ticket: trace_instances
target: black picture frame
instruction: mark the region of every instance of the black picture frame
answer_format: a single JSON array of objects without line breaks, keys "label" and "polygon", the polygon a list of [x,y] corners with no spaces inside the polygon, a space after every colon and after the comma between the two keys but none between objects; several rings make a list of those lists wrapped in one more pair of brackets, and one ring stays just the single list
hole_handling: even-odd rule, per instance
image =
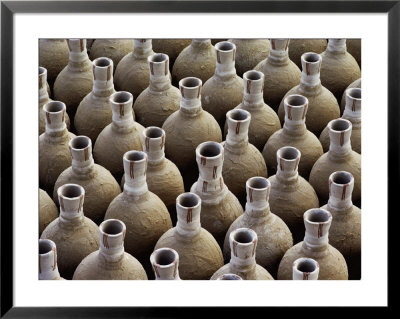
[{"label": "black picture frame", "polygon": [[[34,308],[14,307],[13,300],[13,171],[13,93],[13,21],[15,13],[91,13],[152,12],[170,13],[213,12],[222,13],[229,12],[248,13],[259,12],[284,13],[388,13],[388,19],[388,168],[390,173],[388,177],[388,212],[394,210],[389,218],[388,241],[389,252],[393,245],[394,240],[389,228],[393,226],[393,214],[397,213],[395,202],[399,177],[399,153],[400,133],[399,118],[400,66],[399,62],[400,46],[400,0],[394,1],[1,1],[1,214],[0,218],[1,224],[1,317],[10,318],[80,318],[171,317],[191,316],[189,312],[193,313],[192,308],[162,308],[100,307],[102,308],[90,307],[82,308],[72,307]],[[219,308],[217,315],[225,316],[242,313],[239,309]],[[196,315],[209,315],[209,308],[196,309]],[[306,312],[308,308],[295,308],[290,308],[300,314]],[[269,316],[282,310],[273,308],[267,312]],[[388,305],[392,304],[389,296]],[[333,313],[339,309],[333,308]],[[215,314],[216,308],[211,311]],[[390,256],[388,251],[388,262]]]}]

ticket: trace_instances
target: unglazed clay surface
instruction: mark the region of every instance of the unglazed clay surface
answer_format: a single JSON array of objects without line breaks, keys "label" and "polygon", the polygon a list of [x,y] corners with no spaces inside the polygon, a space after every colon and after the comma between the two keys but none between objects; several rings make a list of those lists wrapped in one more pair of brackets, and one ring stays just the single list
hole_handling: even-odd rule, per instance
[{"label": "unglazed clay surface", "polygon": [[349,53],[355,58],[357,62],[361,69],[361,39],[346,39],[346,45],[348,53]]},{"label": "unglazed clay surface", "polygon": [[289,48],[289,56],[292,61],[301,69],[301,55],[308,52],[321,53],[327,48],[327,43],[326,39],[290,39]]},{"label": "unglazed clay surface", "polygon": [[51,86],[52,86],[57,76],[63,69],[68,63],[69,57],[69,52],[67,43],[65,39],[39,39],[39,65],[47,69],[47,78]]},{"label": "unglazed clay surface", "polygon": [[47,193],[41,189],[39,189],[39,238],[46,226],[49,224],[59,216],[58,211],[56,205]]},{"label": "unglazed clay surface", "polygon": [[176,59],[183,49],[190,45],[191,43],[191,39],[152,39],[152,43],[153,49],[156,52],[163,53],[168,55],[170,59],[170,69],[172,69],[172,67]]},{"label": "unglazed clay surface", "polygon": [[90,59],[93,60],[100,57],[107,57],[113,60],[114,66],[114,71],[122,58],[133,50],[134,44],[132,39],[96,39],[93,43],[90,49]]},{"label": "unglazed clay surface", "polygon": [[254,272],[252,272],[248,274],[241,272],[233,272],[230,266],[230,264],[226,264],[216,272],[214,274],[210,279],[215,280],[220,276],[224,274],[234,273],[234,274],[238,275],[243,278],[241,279],[248,280],[274,280],[274,279],[264,268],[257,264]]}]

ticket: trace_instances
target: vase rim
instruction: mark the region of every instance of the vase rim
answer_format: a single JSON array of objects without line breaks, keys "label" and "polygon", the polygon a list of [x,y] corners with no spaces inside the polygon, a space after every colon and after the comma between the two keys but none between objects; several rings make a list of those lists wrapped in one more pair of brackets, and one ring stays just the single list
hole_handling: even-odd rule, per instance
[{"label": "vase rim", "polygon": [[160,138],[165,135],[165,131],[161,128],[156,126],[150,126],[146,128],[145,127],[144,133],[143,133],[145,137],[147,137],[151,139]]},{"label": "vase rim", "polygon": [[263,79],[264,75],[262,72],[255,70],[248,70],[250,71],[246,71],[243,75],[243,79],[250,81],[261,81]]},{"label": "vase rim", "polygon": [[200,157],[204,157],[210,159],[216,159],[222,156],[223,151],[223,147],[220,143],[212,141],[208,141],[202,143],[197,146],[196,151],[196,155]]},{"label": "vase rim", "polygon": [[113,60],[107,57],[99,57],[92,61],[92,62],[95,67],[102,68],[106,68],[113,64]]},{"label": "vase rim", "polygon": [[227,41],[222,41],[215,44],[215,49],[222,52],[230,52],[234,50],[235,50],[236,46],[234,43]]},{"label": "vase rim", "polygon": [[299,94],[294,94],[287,96],[284,100],[284,104],[291,107],[292,108],[302,108],[307,105],[308,105],[308,101],[307,97],[304,96]]},{"label": "vase rim", "polygon": [[247,180],[246,183],[247,188],[259,190],[259,191],[266,190],[269,188],[270,188],[271,184],[269,180],[267,178],[259,176],[254,176],[256,177],[252,177]]},{"label": "vase rim", "polygon": [[252,245],[256,241],[258,237],[256,232],[253,230],[249,228],[238,228],[230,233],[229,237],[231,242],[235,242],[241,245],[242,246],[248,246]]},{"label": "vase rim", "polygon": [[56,248],[56,246],[55,242],[49,239],[39,239],[39,254],[40,256],[44,256],[49,254],[53,252],[54,248]]},{"label": "vase rim", "polygon": [[346,90],[346,96],[347,96],[354,100],[361,101],[361,88],[349,88],[347,89]]},{"label": "vase rim", "polygon": [[322,58],[320,54],[313,52],[307,52],[303,54],[302,53],[301,60],[303,61],[310,64],[317,64],[321,62]]},{"label": "vase rim", "polygon": [[83,187],[78,184],[74,184],[70,183],[69,184],[65,184],[61,186],[57,189],[58,196],[63,198],[65,200],[75,200],[85,195],[85,191]]},{"label": "vase rim", "polygon": [[133,99],[133,95],[129,92],[125,91],[120,91],[113,93],[109,98],[111,103],[116,104],[127,104],[132,103]]},{"label": "vase rim", "polygon": [[354,178],[352,174],[350,172],[344,171],[335,171],[337,172],[333,172],[329,177],[329,181],[333,184],[338,185],[346,185],[354,182]]},{"label": "vase rim", "polygon": [[297,271],[301,272],[302,273],[313,273],[318,270],[319,266],[319,263],[315,260],[311,258],[303,257],[296,259],[293,263],[293,265]]},{"label": "vase rim", "polygon": [[[109,237],[118,237],[125,233],[126,231],[126,225],[121,220],[115,219],[108,219],[104,221],[99,225],[99,227],[100,233],[105,234]],[[110,228],[114,228],[111,231]]]},{"label": "vase rim", "polygon": [[[167,247],[163,247],[156,250],[151,254],[150,259],[151,263],[155,265],[160,268],[170,268],[171,266],[176,264],[179,260],[179,255],[176,250]],[[164,259],[167,261],[162,261],[159,259]]]},{"label": "vase rim", "polygon": [[163,53],[155,53],[155,54],[148,56],[147,61],[156,64],[160,64],[165,62],[165,61],[169,60],[169,56],[167,54]]},{"label": "vase rim", "polygon": [[349,120],[341,118],[336,119],[332,120],[328,123],[328,127],[330,131],[337,132],[346,132],[351,130],[352,128],[352,124]]},{"label": "vase rim", "polygon": [[197,194],[190,192],[186,192],[181,194],[176,198],[176,203],[180,208],[185,209],[195,209],[201,206],[201,199]]},{"label": "vase rim", "polygon": [[238,122],[243,122],[250,121],[251,119],[251,115],[248,111],[241,109],[235,109],[228,111],[226,114],[227,119],[230,121],[237,123]]},{"label": "vase rim", "polygon": [[69,145],[71,149],[78,151],[92,146],[91,140],[89,137],[82,135],[80,135],[73,138],[69,141]]},{"label": "vase rim", "polygon": [[287,162],[293,162],[297,160],[297,159],[301,157],[301,153],[300,150],[294,147],[290,146],[285,146],[277,150],[277,156]]},{"label": "vase rim", "polygon": [[129,151],[124,154],[123,159],[128,162],[142,163],[143,162],[147,161],[147,155],[146,153],[142,151],[132,150],[133,151]]},{"label": "vase rim", "polygon": [[64,112],[66,109],[66,104],[61,101],[48,101],[43,107],[44,111],[48,112],[49,113],[56,114]]},{"label": "vase rim", "polygon": [[200,86],[202,86],[202,80],[196,77],[185,77],[179,81],[179,86],[180,88],[191,89],[197,88]]},{"label": "vase rim", "polygon": [[332,215],[328,210],[320,208],[313,208],[306,211],[303,216],[304,220],[308,222],[307,223],[316,225],[323,224],[328,224],[330,223],[332,219]]}]

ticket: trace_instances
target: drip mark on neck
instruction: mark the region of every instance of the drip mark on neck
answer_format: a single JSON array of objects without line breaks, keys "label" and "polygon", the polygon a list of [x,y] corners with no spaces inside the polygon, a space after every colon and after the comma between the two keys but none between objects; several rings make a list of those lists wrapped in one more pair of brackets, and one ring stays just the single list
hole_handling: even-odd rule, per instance
[{"label": "drip mark on neck", "polygon": [[133,179],[134,179],[134,161],[130,161],[130,178]]},{"label": "drip mark on neck", "polygon": [[177,263],[175,259],[174,264],[174,268],[173,277],[175,278],[176,277],[177,269]]},{"label": "drip mark on neck", "polygon": [[248,78],[246,87],[247,89],[247,93],[249,94],[252,92],[250,91],[251,85],[251,80],[249,79]]},{"label": "drip mark on neck", "polygon": [[107,81],[110,81],[111,77],[111,66],[108,66],[107,69]]},{"label": "drip mark on neck", "polygon": [[120,114],[120,118],[122,118],[124,115],[124,104],[120,103],[122,104],[119,104],[120,110],[119,108],[120,113],[119,111]]},{"label": "drip mark on neck", "polygon": [[214,166],[213,169],[213,179],[216,179],[217,175],[217,170],[218,166]]},{"label": "drip mark on neck", "polygon": [[236,126],[236,130],[235,133],[238,134],[239,134],[240,128],[240,126],[241,122],[238,122]]},{"label": "drip mark on neck", "polygon": [[311,273],[307,272],[303,272],[303,280],[309,280],[309,274]]},{"label": "drip mark on neck", "polygon": [[193,222],[192,221],[192,208],[189,208],[187,214],[187,223]]},{"label": "drip mark on neck", "polygon": [[80,51],[82,52],[84,50],[83,43],[83,39],[80,39]]},{"label": "drip mark on neck", "polygon": [[310,75],[309,68],[309,64],[307,61],[305,67],[306,65],[306,74],[309,75]]},{"label": "drip mark on neck", "polygon": [[341,200],[345,200],[346,196],[346,188],[347,188],[349,184],[347,184],[343,185],[343,186],[341,198]]},{"label": "drip mark on neck", "polygon": [[145,150],[148,151],[149,151],[149,142],[150,138],[146,136],[145,139]]},{"label": "drip mark on neck", "polygon": [[216,54],[217,52],[217,62],[220,63],[221,63],[220,56],[220,52],[217,50]]},{"label": "drip mark on neck", "polygon": [[206,192],[207,190],[207,186],[208,182],[207,181],[203,181],[203,183],[202,192]]},{"label": "drip mark on neck", "polygon": [[88,147],[84,149],[84,159],[86,162],[89,158],[88,153]]},{"label": "drip mark on neck", "polygon": [[163,134],[161,138],[160,150],[161,149],[164,147],[165,139],[165,135]]},{"label": "drip mark on neck", "polygon": [[201,156],[201,165],[206,165],[206,158],[203,156]]},{"label": "drip mark on neck", "polygon": [[50,113],[48,112],[46,112],[46,117],[48,124],[52,124],[51,123]]},{"label": "drip mark on neck", "polygon": [[252,256],[256,255],[255,254],[256,248],[256,240],[254,240],[253,243],[254,244],[252,252]]},{"label": "drip mark on neck", "polygon": [[53,252],[53,265],[52,270],[54,271],[56,268],[57,259],[56,252],[56,247],[54,247],[52,248]]},{"label": "drip mark on neck", "polygon": [[253,188],[250,188],[249,186],[249,198],[250,204],[253,200],[253,196],[252,198],[253,191]]},{"label": "drip mark on neck", "polygon": [[318,228],[318,235],[317,233],[318,238],[322,237],[322,232],[324,223],[323,225],[323,223],[319,223]]},{"label": "drip mark on neck", "polygon": [[154,75],[153,64],[153,62],[150,62],[150,69],[151,75]]},{"label": "drip mark on neck", "polygon": [[169,65],[168,60],[169,62],[168,58],[165,62],[165,76],[169,75],[168,74],[168,63]]},{"label": "drip mark on neck", "polygon": [[233,241],[233,253],[236,258],[237,256],[237,248],[236,245],[237,247],[237,242],[235,241]]},{"label": "drip mark on neck", "polygon": [[342,131],[340,135],[340,146],[343,146],[344,142],[344,131]]},{"label": "drip mark on neck", "polygon": [[291,120],[292,120],[291,111],[291,106],[288,105],[287,107],[288,119]]},{"label": "drip mark on neck", "polygon": [[306,112],[308,108],[308,104],[305,104],[304,107],[302,116],[302,120],[306,119],[305,118]]},{"label": "drip mark on neck", "polygon": [[95,81],[96,79],[96,69],[95,65],[92,66],[93,71],[93,75]]},{"label": "drip mark on neck", "polygon": [[108,239],[108,235],[104,233],[103,236],[103,246],[108,249],[109,249]]}]

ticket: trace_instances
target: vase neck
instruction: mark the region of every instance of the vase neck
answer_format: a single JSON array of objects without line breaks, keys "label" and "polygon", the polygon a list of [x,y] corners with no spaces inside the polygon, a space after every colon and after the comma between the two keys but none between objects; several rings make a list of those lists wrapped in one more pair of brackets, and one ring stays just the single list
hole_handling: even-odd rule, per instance
[{"label": "vase neck", "polygon": [[227,120],[228,130],[224,147],[226,148],[226,150],[235,154],[240,154],[247,151],[248,144],[248,131],[251,119],[251,116],[249,112],[241,109],[233,109],[235,110],[228,111],[226,116]]},{"label": "vase neck", "polygon": [[298,259],[294,261],[293,266],[293,280],[318,280],[319,270],[319,264],[314,259],[308,258],[304,258],[304,257]]},{"label": "vase neck", "polygon": [[193,39],[191,43],[191,46],[195,48],[204,49],[206,49],[212,46],[211,39]]},{"label": "vase neck", "polygon": [[122,221],[114,219],[108,219],[100,224],[99,229],[100,239],[100,243],[99,254],[103,257],[106,262],[111,263],[115,263],[119,261],[123,258],[124,254],[124,240],[126,232],[126,226]]},{"label": "vase neck", "polygon": [[39,239],[39,280],[55,280],[60,279],[60,275],[58,270],[57,261],[57,255],[56,246],[54,242],[48,239]]},{"label": "vase neck", "polygon": [[318,54],[314,53],[306,53],[301,56],[302,71],[300,85],[301,89],[305,91],[311,91],[316,89],[321,86],[320,75],[320,70],[322,61],[322,57]]},{"label": "vase neck", "polygon": [[346,43],[346,39],[328,39],[328,43],[326,51],[333,54],[343,54],[347,52]]},{"label": "vase neck", "polygon": [[290,95],[284,99],[285,121],[284,120],[283,131],[290,135],[299,136],[303,135],[307,133],[307,129],[305,123],[306,114],[308,109],[308,99],[301,95]]},{"label": "vase neck", "polygon": [[150,82],[149,87],[151,91],[158,92],[162,92],[168,90],[171,86],[169,67],[169,57],[165,54],[160,53],[152,55],[147,58],[149,66],[150,72]]},{"label": "vase neck", "polygon": [[240,228],[231,232],[229,237],[230,246],[231,250],[230,269],[235,273],[247,273],[255,271],[256,265],[256,257],[257,235],[254,231],[248,228]]},{"label": "vase neck", "polygon": [[179,86],[181,94],[180,107],[180,111],[187,116],[192,117],[198,116],[202,111],[201,98],[201,94],[202,82],[200,79],[192,77],[182,79],[179,83]]},{"label": "vase neck", "polygon": [[301,153],[297,148],[287,146],[280,148],[277,152],[277,167],[276,178],[280,181],[287,183],[296,183],[298,180],[298,166],[300,161]]},{"label": "vase neck", "polygon": [[141,59],[147,59],[150,55],[154,54],[153,50],[152,49],[152,40],[150,39],[134,39],[134,47],[133,54],[136,58]]},{"label": "vase neck", "polygon": [[347,156],[352,153],[351,142],[352,125],[350,121],[345,119],[340,118],[332,121],[328,123],[328,130],[330,139],[329,154],[332,158],[342,158]]},{"label": "vase neck", "polygon": [[271,184],[266,178],[262,177],[251,177],[246,183],[246,187],[247,199],[245,207],[245,214],[249,217],[255,220],[260,219],[264,220],[270,213],[270,209],[268,200],[270,192]]},{"label": "vase neck", "polygon": [[199,196],[193,193],[187,193],[182,194],[177,197],[176,202],[177,219],[176,230],[182,237],[188,238],[192,238],[196,236],[200,233],[201,229],[200,217],[201,207],[201,200]]},{"label": "vase neck", "polygon": [[47,90],[47,71],[45,68],[41,67],[39,67],[39,105],[45,105],[43,104],[49,101],[49,96]]},{"label": "vase neck", "polygon": [[126,133],[131,132],[134,127],[134,122],[132,113],[132,109],[133,97],[131,93],[125,91],[121,91],[115,93],[110,96],[110,100],[112,109],[112,128],[117,131],[121,133]]},{"label": "vase neck", "polygon": [[179,256],[177,252],[173,249],[169,248],[161,248],[154,251],[150,257],[150,261],[152,265],[156,280],[180,280],[178,267],[179,263]]},{"label": "vase neck", "polygon": [[93,60],[93,71],[94,81],[92,93],[98,97],[108,97],[115,92],[113,82],[113,61],[108,58],[103,57]]},{"label": "vase neck", "polygon": [[251,70],[243,74],[244,90],[242,105],[252,109],[260,108],[264,106],[263,92],[264,84],[264,75],[262,72]]},{"label": "vase neck", "polygon": [[68,68],[74,71],[78,71],[81,72],[91,66],[91,63],[87,53],[86,44],[86,39],[67,39],[67,42],[69,50],[69,57]]},{"label": "vase neck", "polygon": [[86,176],[93,171],[94,167],[94,162],[92,154],[92,144],[90,138],[83,136],[78,136],[70,140],[69,144],[69,148],[71,153],[72,159],[72,171],[77,175]]},{"label": "vase neck", "polygon": [[127,195],[140,196],[145,195],[148,191],[148,187],[146,179],[147,161],[147,154],[143,152],[139,151],[129,151],[124,154],[123,161],[125,177],[124,191]]},{"label": "vase neck", "polygon": [[329,194],[328,207],[336,212],[348,212],[353,207],[352,198],[352,194],[354,186],[354,178],[351,173],[343,171],[336,171],[330,175],[329,180]]},{"label": "vase neck", "polygon": [[346,95],[346,103],[342,118],[349,120],[353,125],[353,127],[357,127],[357,126],[361,125],[361,89],[359,88],[350,88],[352,89],[347,89],[345,93]]},{"label": "vase neck", "polygon": [[45,135],[50,138],[56,138],[63,137],[68,134],[68,133],[65,121],[65,117],[66,107],[64,103],[59,101],[50,101],[43,106],[43,110],[45,117]]},{"label": "vase neck", "polygon": [[165,131],[160,128],[152,126],[153,127],[147,127],[143,132],[143,151],[147,154],[148,158],[148,164],[153,166],[157,166],[163,163],[165,159]]},{"label": "vase neck", "polygon": [[271,39],[270,41],[271,45],[271,49],[267,59],[269,63],[276,65],[285,65],[289,63],[289,57],[288,53],[289,39]]},{"label": "vase neck", "polygon": [[77,227],[84,223],[84,218],[83,207],[85,190],[80,185],[74,184],[65,184],[58,188],[57,192],[59,200],[60,206],[60,212],[59,219],[61,223],[64,227]]},{"label": "vase neck", "polygon": [[328,242],[329,229],[331,225],[332,220],[332,216],[330,212],[326,210],[322,209],[315,208],[309,210],[304,213],[305,235],[303,243],[303,249],[317,252],[327,249],[329,240]]},{"label": "vase neck", "polygon": [[236,45],[230,42],[225,41],[217,43],[215,46],[216,56],[216,64],[215,75],[222,80],[228,80],[236,77],[235,61],[236,49]]}]

